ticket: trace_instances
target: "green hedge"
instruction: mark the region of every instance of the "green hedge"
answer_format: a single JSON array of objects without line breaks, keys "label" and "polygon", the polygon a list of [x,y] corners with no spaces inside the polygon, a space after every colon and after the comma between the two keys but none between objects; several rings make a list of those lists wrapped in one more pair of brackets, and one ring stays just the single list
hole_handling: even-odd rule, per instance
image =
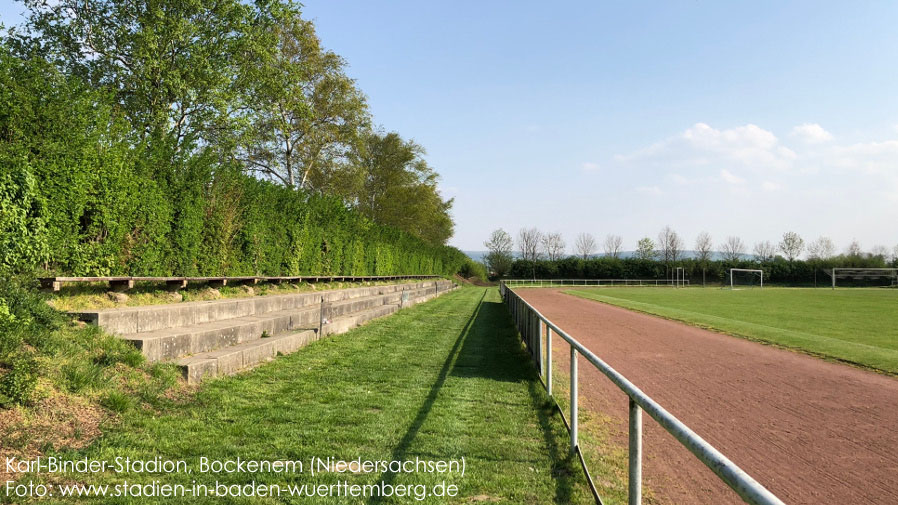
[{"label": "green hedge", "polygon": [[317,194],[306,194],[243,174],[213,153],[202,149],[178,150],[159,139],[148,141],[126,123],[108,97],[83,85],[78,79],[65,76],[43,60],[22,60],[0,50],[0,206],[0,268],[5,270],[77,275],[264,275],[333,274],[346,275],[431,274],[448,275],[456,272],[467,260],[456,248],[432,245],[409,234],[370,221],[335,198]]},{"label": "green hedge", "polygon": [[519,259],[514,261],[507,278],[536,279],[669,279],[674,277],[673,268],[681,267],[692,285],[701,285],[703,277],[707,283],[727,283],[729,268],[764,269],[764,283],[810,286],[828,284],[830,278],[823,270],[835,267],[854,267],[877,268],[889,266],[881,257],[867,258],[839,256],[826,260],[797,260],[790,262],[779,256],[770,261],[760,262],[748,259],[733,261],[716,260],[705,262],[690,258],[680,260],[669,265],[661,261],[633,258],[596,257],[585,260],[573,256],[554,261],[544,260],[532,261]]}]

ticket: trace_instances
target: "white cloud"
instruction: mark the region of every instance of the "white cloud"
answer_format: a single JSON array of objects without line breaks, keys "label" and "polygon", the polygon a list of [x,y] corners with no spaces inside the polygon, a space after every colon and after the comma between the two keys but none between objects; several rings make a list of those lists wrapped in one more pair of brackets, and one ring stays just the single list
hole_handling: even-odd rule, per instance
[{"label": "white cloud", "polygon": [[774,169],[789,169],[798,156],[792,150],[782,145],[773,133],[753,124],[749,124],[729,129],[716,129],[705,123],[698,123],[679,134],[651,145],[634,153],[614,156],[617,162],[649,162],[675,167],[727,165],[762,166]]},{"label": "white cloud", "polygon": [[635,191],[639,193],[651,195],[660,195],[664,192],[657,186],[640,186],[635,188]]},{"label": "white cloud", "polygon": [[597,163],[591,162],[583,162],[581,165],[581,169],[582,171],[591,173],[592,172],[596,172],[599,170],[599,166]]},{"label": "white cloud", "polygon": [[725,169],[720,169],[720,176],[723,180],[729,184],[733,184],[736,185],[745,183],[747,181],[743,178],[738,176]]},{"label": "white cloud", "polygon": [[835,166],[863,172],[869,174],[889,174],[894,175],[898,174],[898,139],[880,142],[859,143],[851,145],[834,147],[830,152],[831,161]]},{"label": "white cloud", "polygon": [[775,182],[769,181],[764,181],[762,184],[762,189],[767,192],[773,192],[782,189],[781,185]]},{"label": "white cloud", "polygon": [[824,143],[833,140],[833,135],[818,124],[814,123],[806,123],[794,127],[791,132],[791,136],[795,137],[809,144],[815,144]]}]

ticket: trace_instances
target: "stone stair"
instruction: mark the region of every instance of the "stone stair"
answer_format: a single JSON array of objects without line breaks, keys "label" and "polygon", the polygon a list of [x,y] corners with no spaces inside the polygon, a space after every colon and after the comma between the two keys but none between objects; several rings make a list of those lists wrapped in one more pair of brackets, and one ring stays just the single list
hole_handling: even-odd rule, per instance
[{"label": "stone stair", "polygon": [[284,354],[289,354],[326,335],[345,332],[368,321],[391,314],[403,308],[425,301],[457,288],[453,282],[442,280],[431,280],[401,284],[365,287],[296,294],[274,295],[245,298],[75,312],[80,320],[93,324],[134,344],[150,362],[177,362],[189,383],[197,383],[206,378],[236,373]]}]

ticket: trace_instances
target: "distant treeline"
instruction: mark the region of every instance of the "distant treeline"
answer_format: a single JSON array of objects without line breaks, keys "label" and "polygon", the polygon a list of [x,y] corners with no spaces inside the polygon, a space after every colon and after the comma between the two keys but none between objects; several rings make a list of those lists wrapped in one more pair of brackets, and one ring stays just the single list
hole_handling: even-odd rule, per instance
[{"label": "distant treeline", "polygon": [[556,260],[514,260],[506,278],[532,279],[669,279],[674,277],[676,267],[684,268],[685,275],[692,285],[701,284],[703,279],[712,284],[728,282],[728,270],[734,268],[764,269],[764,282],[797,285],[812,285],[816,282],[827,286],[831,280],[823,270],[835,267],[876,268],[893,266],[880,257],[842,255],[827,259],[804,260],[798,259],[791,261],[779,256],[769,261],[739,260],[712,260],[684,259],[673,262],[649,259],[602,257],[586,259],[572,257]]},{"label": "distant treeline", "polygon": [[451,200],[443,201],[436,189],[437,174],[422,160],[423,150],[414,143],[373,128],[363,95],[345,74],[342,58],[322,48],[311,24],[300,17],[299,5],[290,1],[245,3],[237,0],[214,2],[91,2],[88,9],[75,0],[31,2],[27,28],[14,29],[0,39],[0,271],[84,275],[453,274],[470,261],[461,251],[444,245],[452,233]]}]

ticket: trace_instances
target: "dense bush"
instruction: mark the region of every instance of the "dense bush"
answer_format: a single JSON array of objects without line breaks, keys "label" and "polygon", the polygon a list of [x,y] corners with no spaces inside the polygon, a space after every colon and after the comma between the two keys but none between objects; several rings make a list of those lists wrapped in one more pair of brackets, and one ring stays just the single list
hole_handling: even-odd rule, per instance
[{"label": "dense bush", "polygon": [[840,256],[826,260],[796,260],[791,262],[779,256],[770,261],[760,262],[748,259],[733,261],[718,260],[705,262],[690,258],[667,264],[661,261],[632,258],[597,257],[585,260],[577,257],[570,257],[554,261],[542,260],[533,261],[518,259],[512,265],[508,278],[531,279],[671,279],[675,267],[682,267],[688,280],[694,285],[704,282],[715,284],[728,282],[727,273],[731,268],[764,269],[765,282],[794,285],[827,284],[831,279],[823,270],[835,267],[859,267],[874,268],[887,266],[881,257]]},{"label": "dense bush", "polygon": [[81,82],[40,59],[17,59],[4,50],[0,54],[0,162],[4,167],[0,180],[0,267],[17,271],[41,270],[54,274],[91,275],[271,275],[324,274],[365,275],[412,274],[453,274],[467,259],[455,248],[430,244],[410,234],[372,222],[336,198],[312,192],[303,192],[243,174],[241,170],[198,146],[187,149],[162,139],[152,142],[133,142],[125,119],[101,92],[88,89]]}]

